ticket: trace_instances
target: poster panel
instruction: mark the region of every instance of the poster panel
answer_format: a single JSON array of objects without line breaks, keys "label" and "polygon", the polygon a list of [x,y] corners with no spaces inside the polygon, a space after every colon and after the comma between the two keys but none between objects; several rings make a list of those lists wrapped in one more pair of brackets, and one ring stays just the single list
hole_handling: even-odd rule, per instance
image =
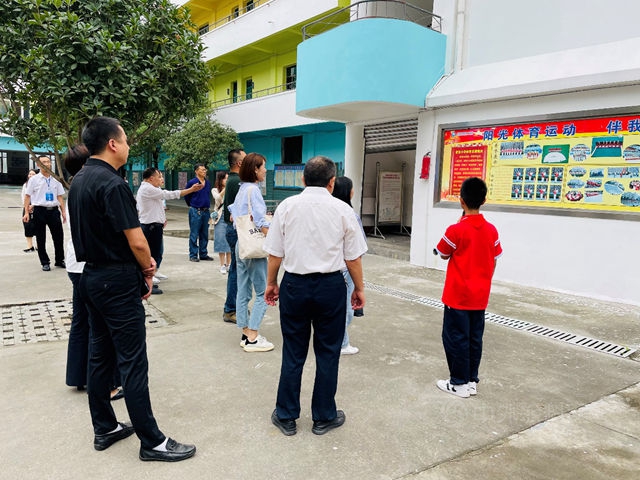
[{"label": "poster panel", "polygon": [[640,212],[640,115],[561,120],[557,121],[443,130],[443,149],[440,201],[457,201],[462,180],[470,176],[479,176],[487,182],[488,190],[487,203],[599,211]]},{"label": "poster panel", "polygon": [[402,172],[390,172],[380,171],[378,179],[379,185],[378,212],[377,224],[388,223],[401,223],[402,207]]}]

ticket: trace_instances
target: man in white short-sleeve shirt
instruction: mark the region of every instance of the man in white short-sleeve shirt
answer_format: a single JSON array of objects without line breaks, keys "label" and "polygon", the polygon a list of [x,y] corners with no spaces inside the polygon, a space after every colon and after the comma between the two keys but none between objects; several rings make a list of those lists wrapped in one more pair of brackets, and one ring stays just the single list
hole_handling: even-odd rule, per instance
[{"label": "man in white short-sleeve shirt", "polygon": [[[355,286],[351,301],[352,308],[363,308],[365,301],[361,256],[368,250],[359,224],[351,206],[331,196],[336,176],[336,164],[326,157],[316,156],[306,163],[303,175],[306,188],[301,194],[285,199],[277,208],[263,248],[269,253],[265,300],[272,306],[279,299],[281,328],[283,337],[282,364],[275,411],[270,419],[286,435],[296,434],[296,420],[300,415],[300,389],[302,372],[307,354],[312,328],[316,366],[316,374],[312,402],[313,434],[321,435],[342,425],[345,420],[345,412],[336,409],[335,398],[341,347],[345,327],[346,305],[346,285],[341,272],[346,264]],[[285,271],[281,284],[276,283],[281,264]]]},{"label": "man in white short-sleeve shirt", "polygon": [[[65,192],[61,183],[50,175],[51,159],[45,155],[37,158],[44,167],[40,172],[29,180],[25,193],[24,200],[25,212],[28,212],[29,203],[33,206],[33,221],[39,259],[42,266],[42,271],[50,271],[50,259],[46,250],[46,227],[48,226],[54,244],[55,256],[55,266],[65,268],[64,253],[64,236],[62,224],[66,219],[63,196]],[[28,222],[28,214],[22,220]]]}]

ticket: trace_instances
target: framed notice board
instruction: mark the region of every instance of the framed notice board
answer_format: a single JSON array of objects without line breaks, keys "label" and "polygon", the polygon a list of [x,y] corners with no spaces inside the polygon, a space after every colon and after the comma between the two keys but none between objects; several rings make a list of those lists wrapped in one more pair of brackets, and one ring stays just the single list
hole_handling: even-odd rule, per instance
[{"label": "framed notice board", "polygon": [[457,201],[461,183],[466,177],[475,176],[485,179],[488,187],[487,204],[496,204],[590,211],[640,212],[640,114],[586,118],[568,118],[563,120],[442,129],[442,160],[439,186],[439,201]]}]

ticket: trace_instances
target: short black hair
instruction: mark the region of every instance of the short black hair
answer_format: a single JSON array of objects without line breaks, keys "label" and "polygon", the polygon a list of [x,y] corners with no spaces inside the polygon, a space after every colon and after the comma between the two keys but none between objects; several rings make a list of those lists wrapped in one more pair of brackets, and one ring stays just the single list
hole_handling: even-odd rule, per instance
[{"label": "short black hair", "polygon": [[201,167],[205,167],[206,169],[206,165],[202,163],[196,163],[194,167],[194,171],[195,171],[199,168]]},{"label": "short black hair", "polygon": [[121,134],[119,120],[110,117],[102,116],[98,116],[89,121],[84,127],[82,133],[82,141],[88,150],[90,155],[98,154],[104,151],[110,139],[115,138],[120,138]]},{"label": "short black hair", "polygon": [[146,180],[150,178],[156,174],[157,171],[158,173],[158,169],[154,167],[150,167],[146,169],[145,169],[142,174],[143,180]]},{"label": "short black hair", "polygon": [[484,181],[477,177],[471,177],[464,180],[461,186],[460,192],[460,196],[469,209],[476,210],[485,202],[487,193],[487,187]]},{"label": "short black hair", "polygon": [[228,164],[230,168],[236,165],[237,165],[238,161],[240,155],[243,150],[239,149],[233,149],[228,152],[228,157],[227,155],[228,163]]},{"label": "short black hair", "polygon": [[336,178],[332,195],[346,203],[350,206],[352,206],[351,201],[351,193],[353,186],[352,180],[348,177],[344,176],[341,176]]},{"label": "short black hair", "polygon": [[331,179],[336,176],[336,165],[332,160],[324,156],[315,156],[306,162],[303,173],[304,181],[306,186],[310,186],[327,187]]},{"label": "short black hair", "polygon": [[70,175],[73,176],[77,174],[83,166],[89,157],[89,152],[87,148],[84,144],[79,144],[69,148],[63,157],[64,163],[65,168]]}]

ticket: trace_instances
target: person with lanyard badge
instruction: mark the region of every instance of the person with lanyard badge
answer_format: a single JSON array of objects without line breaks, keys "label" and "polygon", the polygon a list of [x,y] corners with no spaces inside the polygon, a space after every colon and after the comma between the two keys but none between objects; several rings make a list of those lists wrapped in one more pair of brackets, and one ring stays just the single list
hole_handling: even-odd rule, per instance
[{"label": "person with lanyard badge", "polygon": [[190,229],[189,242],[189,260],[193,262],[206,261],[213,261],[213,258],[208,255],[207,247],[208,243],[210,210],[210,193],[211,187],[210,183],[206,177],[207,173],[207,167],[203,164],[199,163],[195,165],[195,177],[187,182],[186,189],[190,188],[196,183],[202,183],[204,188],[199,191],[188,194],[184,196],[186,202],[189,207],[189,225]]},{"label": "person with lanyard badge", "polygon": [[45,155],[38,158],[43,167],[40,172],[31,178],[28,183],[25,192],[23,205],[25,212],[23,219],[25,223],[29,221],[29,207],[33,205],[33,219],[38,255],[43,271],[50,271],[50,258],[47,253],[46,246],[46,227],[48,227],[52,237],[54,245],[56,267],[65,268],[64,253],[64,236],[62,224],[66,222],[63,196],[65,192],[61,183],[51,176],[51,159]]}]

